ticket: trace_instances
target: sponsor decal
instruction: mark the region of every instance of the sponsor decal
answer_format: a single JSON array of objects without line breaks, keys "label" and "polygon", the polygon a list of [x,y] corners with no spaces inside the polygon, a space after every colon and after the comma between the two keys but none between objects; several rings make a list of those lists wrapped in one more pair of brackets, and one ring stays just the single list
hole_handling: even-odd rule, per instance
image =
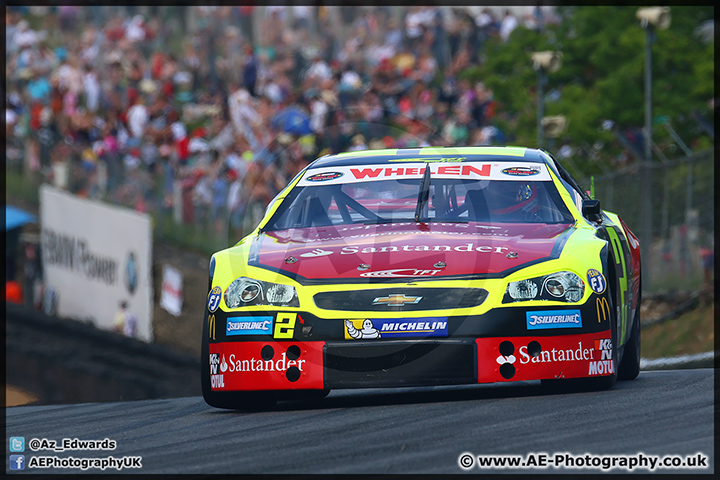
[{"label": "sponsor decal", "polygon": [[325,256],[333,254],[335,252],[328,250],[324,250],[320,248],[319,248],[306,253],[299,255],[301,257],[305,258],[309,258]]},{"label": "sponsor decal", "polygon": [[491,164],[464,164],[462,165],[434,166],[424,165],[400,167],[379,167],[357,168],[350,168],[350,171],[355,179],[376,178],[411,177],[415,177],[424,176],[426,168],[430,168],[431,175],[436,176],[443,176],[447,175],[473,178],[478,177],[490,177]]},{"label": "sponsor decal", "polygon": [[226,327],[226,335],[268,335],[272,333],[273,323],[273,316],[251,316],[249,317],[228,317]]},{"label": "sponsor decal", "polygon": [[[214,389],[225,388],[224,375],[223,375],[228,369],[228,364],[223,354],[221,361],[218,353],[211,353],[209,359],[210,357],[210,376],[211,388]],[[217,373],[219,369],[220,373]]]},{"label": "sponsor decal", "polygon": [[208,336],[213,340],[215,340],[215,318],[214,314],[210,314],[208,317]]},{"label": "sponsor decal", "polygon": [[530,311],[526,312],[526,319],[527,329],[531,330],[536,329],[565,328],[582,328],[582,322],[581,314],[579,310],[557,310],[553,311]]},{"label": "sponsor decal", "polygon": [[496,362],[501,365],[503,365],[507,363],[512,364],[517,360],[515,356],[511,354],[511,355],[507,356],[501,355],[497,357]]},{"label": "sponsor decal", "polygon": [[503,253],[509,249],[506,247],[483,245],[476,246],[472,241],[462,245],[457,245],[453,247],[446,245],[403,245],[401,246],[393,245],[366,247],[361,248],[356,246],[351,246],[343,247],[339,253],[342,255],[362,253],[372,253],[395,252],[401,251],[410,252],[449,251],[476,253],[474,252],[487,253]]},{"label": "sponsor decal", "polygon": [[253,337],[247,337],[244,341],[213,343],[209,345],[209,352],[220,356],[218,367],[215,374],[223,375],[220,390],[227,391],[271,390],[286,390],[290,388],[305,389],[324,389],[323,374],[324,359],[323,354],[325,342],[278,341],[274,340],[252,341]]},{"label": "sponsor decal", "polygon": [[212,375],[210,376],[211,382],[211,388],[215,389],[220,388],[224,388],[225,386],[224,381],[224,377],[221,373],[220,375]]},{"label": "sponsor decal", "polygon": [[222,296],[222,291],[219,286],[215,286],[211,291],[208,296],[208,301],[207,308],[210,313],[214,313],[219,306],[220,300]]},{"label": "sponsor decal", "polygon": [[593,360],[593,348],[584,347],[582,341],[578,341],[577,348],[559,349],[555,348],[549,349],[543,349],[540,354],[534,357],[528,354],[526,345],[521,346],[518,350],[520,355],[520,365],[530,364],[564,362],[586,361]]},{"label": "sponsor decal", "polygon": [[596,309],[597,313],[598,323],[603,322],[609,320],[610,314],[610,310],[608,302],[605,297],[601,297],[596,299]]},{"label": "sponsor decal", "polygon": [[607,375],[613,373],[612,346],[613,342],[608,338],[598,338],[611,336],[608,330],[600,333],[586,333],[555,335],[548,335],[540,337],[492,337],[476,339],[478,365],[478,383],[485,383],[511,380],[518,381],[560,378],[579,378],[597,375]]},{"label": "sponsor decal", "polygon": [[600,353],[600,360],[591,361],[589,364],[588,375],[610,375],[614,373],[614,363],[612,357],[612,349],[613,347],[611,339],[596,339],[594,342],[594,349]]},{"label": "sponsor decal", "polygon": [[242,372],[271,372],[275,371],[282,372],[292,367],[296,367],[302,373],[306,359],[288,360],[286,352],[282,352],[280,358],[276,360],[273,359],[265,360],[253,357],[245,359],[241,359],[233,353],[229,357],[229,364],[227,369],[229,373]]},{"label": "sponsor decal", "polygon": [[606,282],[605,278],[601,272],[595,269],[590,269],[587,273],[588,282],[592,290],[596,293],[601,294],[605,291],[606,287]]},{"label": "sponsor decal", "polygon": [[344,174],[341,172],[326,172],[312,175],[307,177],[306,180],[312,182],[320,182],[327,181],[342,177]]},{"label": "sponsor decal", "polygon": [[595,350],[601,352],[601,360],[608,360],[612,359],[612,340],[608,338],[609,339],[599,339],[594,341],[594,346]]},{"label": "sponsor decal", "polygon": [[352,320],[345,320],[345,337],[355,339],[368,339],[381,338],[382,335],[378,329],[374,327],[372,320],[368,319],[360,320],[361,325],[357,326]]},{"label": "sponsor decal", "polygon": [[221,361],[219,365],[219,368],[221,373],[225,373],[227,371],[228,367],[228,365],[225,359],[225,357],[223,354]]},{"label": "sponsor decal", "polygon": [[[297,186],[311,185],[321,181],[327,184],[352,183],[393,179],[419,179],[424,175],[426,168],[429,168],[432,176],[437,179],[447,179],[460,178],[464,179],[503,180],[507,181],[520,180],[532,174],[534,180],[547,181],[551,180],[550,176],[541,163],[530,163],[521,167],[515,167],[509,168],[500,163],[476,162],[459,162],[459,157],[435,162],[428,162],[424,159],[413,163],[405,159],[400,163],[357,166],[337,166],[334,171],[314,174],[301,179]],[[517,173],[505,173],[506,170]]]},{"label": "sponsor decal", "polygon": [[[109,285],[115,285],[118,281],[118,261],[111,257],[102,255],[91,250],[87,239],[78,238],[57,232],[44,226],[42,234],[43,261],[50,265],[56,266],[72,272],[82,272],[88,280],[96,281]],[[132,293],[136,287],[137,275],[135,275],[133,285],[129,283],[130,277],[126,277],[126,286]],[[130,260],[132,260],[134,269],[134,257],[132,253],[128,260],[126,275],[130,267]]]},{"label": "sponsor decal", "polygon": [[423,318],[403,319],[361,319],[345,320],[344,325],[345,339],[353,339],[358,340],[363,339],[425,337],[447,337],[448,333],[448,326],[447,317],[421,317]]},{"label": "sponsor decal", "polygon": [[220,362],[220,358],[219,354],[215,353],[211,353],[210,355],[209,353],[209,357],[210,375],[214,375],[218,373],[218,366]]},{"label": "sponsor decal", "polygon": [[520,167],[512,167],[501,170],[503,174],[515,176],[531,176],[539,174],[540,170],[536,168]]},{"label": "sponsor decal", "polygon": [[618,279],[619,293],[618,305],[615,306],[618,308],[618,319],[620,326],[620,343],[624,343],[628,331],[627,326],[629,313],[631,305],[631,299],[628,293],[630,286],[630,277],[632,277],[632,272],[628,270],[625,260],[625,254],[622,243],[615,228],[607,228],[607,233],[613,248],[614,256],[616,260],[616,267],[620,267],[620,275]]},{"label": "sponsor decal", "polygon": [[438,269],[434,270],[421,270],[415,269],[409,268],[411,269],[397,269],[378,271],[372,272],[368,272],[360,274],[361,277],[381,277],[383,278],[392,277],[425,276],[432,276],[442,271]]},{"label": "sponsor decal", "polygon": [[274,338],[283,338],[292,339],[294,335],[294,328],[296,321],[297,317],[297,313],[278,313],[276,319],[273,334]]},{"label": "sponsor decal", "polygon": [[386,297],[377,297],[373,300],[372,305],[403,306],[407,304],[416,304],[420,302],[423,297],[421,296],[407,296],[403,294],[392,294]]}]

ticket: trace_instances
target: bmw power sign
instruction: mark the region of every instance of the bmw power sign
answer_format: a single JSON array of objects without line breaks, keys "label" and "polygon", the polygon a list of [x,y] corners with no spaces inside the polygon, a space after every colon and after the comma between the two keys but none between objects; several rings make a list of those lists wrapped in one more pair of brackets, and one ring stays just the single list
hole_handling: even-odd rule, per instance
[{"label": "bmw power sign", "polygon": [[124,208],[78,197],[48,185],[42,185],[40,192],[40,217],[42,246],[41,251],[46,287],[57,294],[57,315],[68,318],[91,319],[98,328],[113,329],[114,317],[121,302],[125,301],[138,320],[136,338],[152,342],[152,284],[151,280],[152,262],[152,222],[150,216]]}]

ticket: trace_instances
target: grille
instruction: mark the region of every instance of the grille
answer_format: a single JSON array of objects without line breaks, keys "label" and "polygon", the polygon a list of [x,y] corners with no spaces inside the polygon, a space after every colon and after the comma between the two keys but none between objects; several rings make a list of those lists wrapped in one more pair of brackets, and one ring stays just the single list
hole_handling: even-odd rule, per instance
[{"label": "grille", "polygon": [[488,295],[487,290],[480,288],[389,288],[381,289],[350,291],[324,292],[314,295],[315,304],[319,308],[329,310],[352,311],[416,311],[467,308],[481,305]]}]

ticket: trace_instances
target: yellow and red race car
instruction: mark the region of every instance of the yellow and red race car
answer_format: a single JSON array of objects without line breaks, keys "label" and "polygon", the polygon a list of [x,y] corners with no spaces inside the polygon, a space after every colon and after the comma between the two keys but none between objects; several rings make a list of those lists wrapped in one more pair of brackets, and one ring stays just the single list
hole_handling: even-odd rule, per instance
[{"label": "yellow and red race car", "polygon": [[591,198],[548,151],[517,147],[428,147],[415,149],[356,151],[320,157],[297,175],[271,203],[258,227],[234,246],[212,255],[202,341],[202,389],[205,402],[218,408],[260,408],[281,399],[321,396],[336,388],[423,386],[537,380],[558,384],[580,378],[595,388],[610,388],[616,380],[636,378],[640,362],[640,253],[638,240],[617,215],[601,210],[598,201]]}]

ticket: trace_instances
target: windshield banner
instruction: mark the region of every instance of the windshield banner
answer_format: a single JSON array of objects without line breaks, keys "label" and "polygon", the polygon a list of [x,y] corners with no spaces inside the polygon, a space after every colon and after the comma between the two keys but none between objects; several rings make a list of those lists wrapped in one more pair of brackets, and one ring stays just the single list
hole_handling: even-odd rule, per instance
[{"label": "windshield banner", "polygon": [[551,178],[544,164],[538,163],[485,162],[451,162],[446,163],[425,163],[389,164],[329,167],[325,169],[309,169],[298,184],[300,186],[310,186],[340,184],[399,179],[421,179],[425,172],[425,168],[430,168],[431,178],[436,179],[493,180],[524,181],[550,181]]}]

